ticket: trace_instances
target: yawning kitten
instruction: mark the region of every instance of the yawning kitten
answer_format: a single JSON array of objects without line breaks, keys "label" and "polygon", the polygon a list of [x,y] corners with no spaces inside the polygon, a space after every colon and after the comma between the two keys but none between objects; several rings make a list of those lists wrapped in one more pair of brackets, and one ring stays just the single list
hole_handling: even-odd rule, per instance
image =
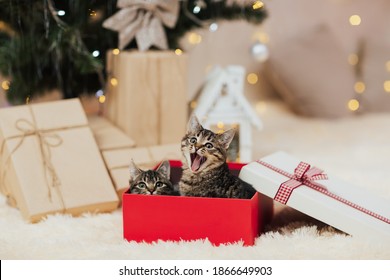
[{"label": "yawning kitten", "polygon": [[209,130],[203,128],[200,124],[196,116],[192,116],[188,124],[187,133],[181,143],[181,149],[184,157],[183,164],[183,174],[179,186],[180,194],[186,196],[212,197],[229,198],[251,198],[256,192],[251,186],[230,173],[226,162],[227,154],[227,150],[235,134],[234,128],[221,134],[217,134]]},{"label": "yawning kitten", "polygon": [[130,181],[129,179],[130,186],[129,190],[125,193],[139,194],[154,195],[179,195],[178,191],[176,191],[169,180],[170,176],[170,165],[168,161],[163,161],[156,170],[148,170],[144,171],[138,168],[132,160],[129,167],[130,175]]}]

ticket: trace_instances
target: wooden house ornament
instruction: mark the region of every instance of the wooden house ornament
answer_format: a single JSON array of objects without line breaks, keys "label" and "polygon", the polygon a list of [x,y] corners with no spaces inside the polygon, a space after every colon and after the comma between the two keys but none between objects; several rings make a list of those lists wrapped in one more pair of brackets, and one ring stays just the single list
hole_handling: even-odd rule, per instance
[{"label": "wooden house ornament", "polygon": [[208,76],[198,98],[193,112],[205,128],[215,131],[222,132],[233,127],[237,128],[235,137],[230,145],[228,159],[229,161],[248,162],[252,161],[252,127],[258,129],[262,129],[262,123],[259,117],[244,95],[245,68],[241,66],[232,65],[224,68],[218,66],[213,69]]}]

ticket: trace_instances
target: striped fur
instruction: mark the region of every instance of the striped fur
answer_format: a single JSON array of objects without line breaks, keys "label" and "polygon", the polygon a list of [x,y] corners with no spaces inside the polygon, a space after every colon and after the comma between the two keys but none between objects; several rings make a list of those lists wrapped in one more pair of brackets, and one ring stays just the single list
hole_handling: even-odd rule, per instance
[{"label": "striped fur", "polygon": [[253,188],[235,176],[231,175],[226,162],[228,147],[234,136],[234,130],[229,130],[221,134],[217,134],[202,127],[196,117],[192,116],[188,124],[187,134],[183,138],[181,144],[181,148],[183,156],[183,172],[179,186],[180,194],[186,196],[209,197],[232,198],[251,198],[255,192]]},{"label": "striped fur", "polygon": [[175,190],[172,184],[169,179],[170,173],[170,166],[168,161],[163,161],[157,169],[158,170],[148,170],[144,171],[138,168],[132,160],[129,168],[130,174],[130,179],[129,181],[130,187],[127,193],[137,194],[156,195],[179,195],[178,191]]}]

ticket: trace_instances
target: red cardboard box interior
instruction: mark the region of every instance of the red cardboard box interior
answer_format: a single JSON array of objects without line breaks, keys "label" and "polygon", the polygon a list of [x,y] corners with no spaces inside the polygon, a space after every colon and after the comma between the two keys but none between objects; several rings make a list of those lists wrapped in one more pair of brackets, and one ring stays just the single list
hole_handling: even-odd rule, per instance
[{"label": "red cardboard box interior", "polygon": [[[129,241],[146,242],[151,242],[159,240],[170,241],[206,239],[215,245],[243,241],[245,245],[253,245],[255,239],[263,229],[264,225],[271,219],[273,208],[273,200],[258,193],[249,199],[207,198],[175,196],[141,195],[123,193],[123,218],[124,238]],[[171,169],[171,180],[175,185],[179,182],[182,171],[180,161],[170,161]],[[236,177],[244,164],[229,163],[229,168]]]}]

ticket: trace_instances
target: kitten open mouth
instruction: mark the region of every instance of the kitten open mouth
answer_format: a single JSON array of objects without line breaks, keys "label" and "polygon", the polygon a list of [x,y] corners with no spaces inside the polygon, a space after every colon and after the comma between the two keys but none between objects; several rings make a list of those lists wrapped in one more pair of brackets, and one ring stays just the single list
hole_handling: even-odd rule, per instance
[{"label": "kitten open mouth", "polygon": [[193,172],[195,172],[199,170],[201,166],[206,160],[208,158],[199,155],[196,153],[192,153],[190,154],[191,160],[191,168]]}]

